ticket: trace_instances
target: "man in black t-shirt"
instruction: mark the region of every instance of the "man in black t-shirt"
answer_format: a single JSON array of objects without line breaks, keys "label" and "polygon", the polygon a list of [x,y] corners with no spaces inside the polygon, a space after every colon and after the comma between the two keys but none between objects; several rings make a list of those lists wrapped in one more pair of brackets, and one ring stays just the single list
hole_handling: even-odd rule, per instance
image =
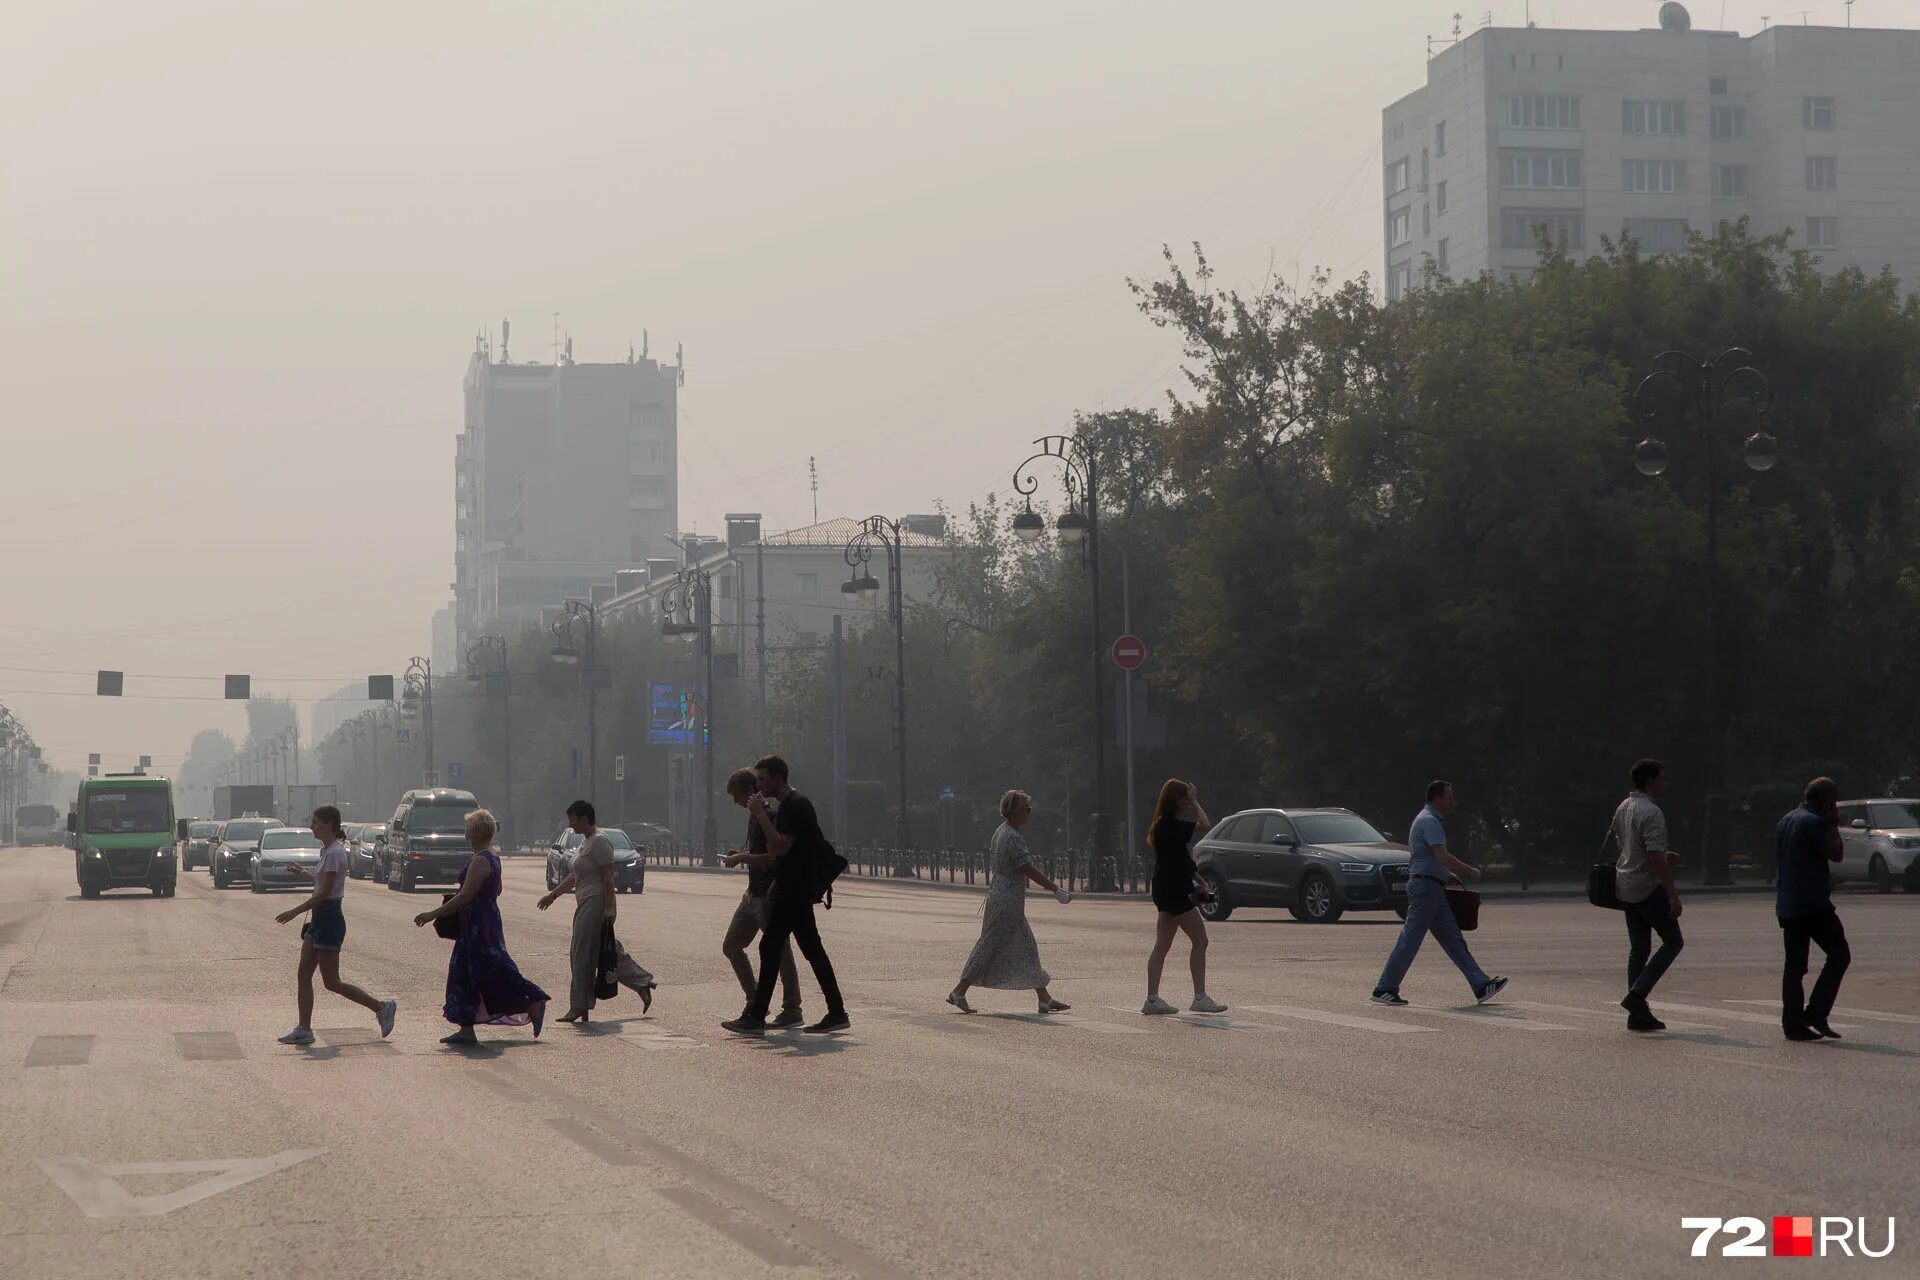
[{"label": "man in black t-shirt", "polygon": [[[749,801],[750,813],[766,837],[768,852],[775,856],[768,922],[760,938],[760,967],[755,995],[740,1017],[721,1025],[739,1034],[762,1035],[782,955],[789,941],[808,959],[828,1005],[824,1019],[804,1028],[807,1033],[822,1034],[849,1028],[850,1024],[832,966],[820,939],[814,916],[817,852],[824,840],[813,803],[790,786],[787,763],[772,754],[755,763],[759,791]],[[779,804],[777,817],[768,813],[766,803],[770,798]]]}]

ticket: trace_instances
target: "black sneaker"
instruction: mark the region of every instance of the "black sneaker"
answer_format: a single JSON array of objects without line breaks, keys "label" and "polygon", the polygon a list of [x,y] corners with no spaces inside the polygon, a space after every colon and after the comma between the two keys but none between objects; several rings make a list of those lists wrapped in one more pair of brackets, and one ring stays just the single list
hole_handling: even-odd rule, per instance
[{"label": "black sneaker", "polygon": [[1483,988],[1476,993],[1477,1004],[1485,1004],[1497,997],[1505,988],[1510,980],[1504,977],[1495,976],[1490,978]]},{"label": "black sneaker", "polygon": [[1787,1026],[1783,1028],[1784,1037],[1790,1041],[1802,1042],[1819,1041],[1822,1037],[1818,1032],[1807,1026]]},{"label": "black sneaker", "polygon": [[1635,1032],[1657,1032],[1666,1030],[1666,1024],[1655,1016],[1643,1001],[1636,1007],[1630,1009],[1627,1024],[1629,1030]]},{"label": "black sneaker", "polygon": [[797,1010],[783,1010],[768,1023],[769,1028],[782,1029],[804,1024],[804,1015]]},{"label": "black sneaker", "polygon": [[736,1019],[725,1021],[721,1024],[723,1028],[737,1035],[752,1036],[764,1036],[766,1029],[766,1020],[762,1017],[744,1014]]},{"label": "black sneaker", "polygon": [[1809,1020],[1809,1028],[1816,1033],[1819,1037],[1837,1040],[1843,1038],[1824,1020]]},{"label": "black sneaker", "polygon": [[850,1020],[846,1012],[830,1013],[818,1022],[804,1028],[805,1033],[819,1035],[850,1029]]},{"label": "black sneaker", "polygon": [[1375,990],[1370,997],[1370,1001],[1375,1004],[1390,1006],[1406,1006],[1409,1002],[1402,997],[1397,991]]}]

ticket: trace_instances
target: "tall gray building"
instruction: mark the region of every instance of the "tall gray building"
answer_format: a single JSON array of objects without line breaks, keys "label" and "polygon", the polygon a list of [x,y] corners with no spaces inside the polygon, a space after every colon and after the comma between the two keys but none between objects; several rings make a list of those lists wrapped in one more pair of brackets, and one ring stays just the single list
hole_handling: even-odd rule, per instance
[{"label": "tall gray building", "polygon": [[1631,31],[1482,28],[1430,58],[1426,85],[1383,111],[1385,278],[1390,299],[1419,284],[1428,259],[1446,276],[1468,279],[1483,271],[1524,279],[1536,265],[1538,227],[1576,252],[1598,253],[1601,236],[1632,235],[1645,253],[1682,249],[1688,229],[1703,232],[1745,215],[1759,235],[1791,230],[1793,247],[1815,250],[1827,270],[1856,264],[1871,274],[1889,266],[1909,290],[1920,280],[1920,31],[1778,25],[1752,36],[1692,29],[1684,7],[1667,4],[1662,28]]},{"label": "tall gray building", "polygon": [[465,428],[457,440],[454,597],[455,647],[462,656],[478,634],[539,624],[543,611],[570,598],[588,598],[594,586],[611,584],[618,570],[654,557],[678,554],[670,540],[677,527],[677,394],[684,371],[643,356],[612,364],[574,364],[569,351],[557,364],[510,363],[505,326],[498,355],[483,337],[470,360],[465,380]]}]

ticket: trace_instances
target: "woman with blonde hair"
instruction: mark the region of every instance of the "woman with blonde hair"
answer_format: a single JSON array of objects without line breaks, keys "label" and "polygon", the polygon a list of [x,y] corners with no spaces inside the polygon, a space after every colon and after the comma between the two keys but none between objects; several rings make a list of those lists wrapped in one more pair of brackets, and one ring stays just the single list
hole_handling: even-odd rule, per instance
[{"label": "woman with blonde hair", "polygon": [[535,1038],[541,1034],[548,994],[522,976],[506,948],[498,902],[501,890],[501,863],[491,846],[499,824],[489,811],[478,808],[466,816],[466,837],[474,855],[460,876],[458,892],[436,908],[415,916],[417,927],[450,917],[458,920],[449,966],[443,1016],[459,1030],[440,1042],[454,1047],[478,1044],[474,1029],[477,1024],[533,1026]]},{"label": "woman with blonde hair", "polygon": [[1228,1007],[1212,999],[1206,992],[1206,954],[1208,942],[1204,924],[1194,904],[1197,870],[1191,847],[1212,825],[1197,799],[1197,789],[1191,784],[1170,777],[1161,787],[1147,839],[1156,856],[1151,895],[1158,912],[1156,941],[1148,962],[1148,995],[1141,1011],[1146,1015],[1164,1015],[1176,1012],[1175,1006],[1159,997],[1159,988],[1163,967],[1177,931],[1186,931],[1191,942],[1190,963],[1194,995],[1190,1010],[1202,1013],[1221,1013]]},{"label": "woman with blonde hair", "polygon": [[960,981],[946,1001],[964,1014],[974,1011],[965,998],[969,988],[976,985],[996,989],[1031,989],[1036,993],[1040,1015],[1068,1010],[1070,1006],[1051,997],[1048,987],[1049,976],[1040,963],[1035,937],[1025,915],[1025,887],[1029,881],[1054,894],[1063,905],[1072,897],[1033,865],[1028,845],[1019,830],[1032,815],[1032,798],[1022,791],[1010,790],[1000,799],[1002,822],[992,838],[990,861],[991,882],[985,902],[980,936],[964,967]]}]

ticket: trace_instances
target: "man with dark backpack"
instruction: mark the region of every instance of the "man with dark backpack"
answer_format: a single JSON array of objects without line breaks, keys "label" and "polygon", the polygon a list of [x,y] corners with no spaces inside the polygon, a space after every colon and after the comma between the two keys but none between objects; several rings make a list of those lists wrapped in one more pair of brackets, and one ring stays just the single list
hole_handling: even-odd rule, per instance
[{"label": "man with dark backpack", "polygon": [[[812,802],[790,785],[788,765],[779,755],[768,755],[754,765],[758,790],[749,801],[750,815],[766,837],[768,852],[774,856],[774,879],[770,894],[770,914],[760,940],[760,965],[756,993],[739,1018],[721,1024],[728,1030],[743,1035],[764,1035],[766,1017],[778,977],[780,959],[789,941],[805,956],[813,970],[828,1007],[822,1020],[803,1029],[811,1035],[846,1030],[850,1024],[833,968],[819,936],[813,908],[830,886],[830,878],[822,875],[845,866],[825,840]],[[768,813],[767,801],[777,801],[777,815]]]}]

